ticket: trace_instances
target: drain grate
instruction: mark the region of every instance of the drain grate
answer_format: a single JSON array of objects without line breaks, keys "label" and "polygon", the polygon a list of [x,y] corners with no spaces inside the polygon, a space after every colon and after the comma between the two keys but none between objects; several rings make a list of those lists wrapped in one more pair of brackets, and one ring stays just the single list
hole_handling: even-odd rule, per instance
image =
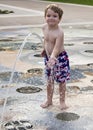
[{"label": "drain grate", "polygon": [[36,54],[33,56],[38,57],[42,57],[41,54]]},{"label": "drain grate", "polygon": [[80,116],[74,113],[62,112],[64,113],[60,113],[56,115],[56,118],[63,121],[73,121],[79,119]]},{"label": "drain grate", "polygon": [[7,124],[2,125],[2,129],[7,130],[30,130],[34,127],[33,126],[30,122],[31,121],[24,120],[20,120],[18,121],[12,121],[5,123]]},{"label": "drain grate", "polygon": [[44,69],[38,68],[33,68],[35,69],[31,69],[27,70],[28,73],[35,74],[42,74],[43,70]]},{"label": "drain grate", "polygon": [[79,52],[82,54],[88,56],[93,56],[93,50],[89,49],[90,50],[83,50]]},{"label": "drain grate", "polygon": [[67,89],[68,92],[80,93],[80,89],[79,86],[68,86]]},{"label": "drain grate", "polygon": [[17,92],[29,94],[32,93],[40,92],[42,89],[38,87],[34,87],[28,86],[29,87],[25,87],[17,88],[16,90]]},{"label": "drain grate", "polygon": [[90,81],[93,83],[93,80]]},{"label": "drain grate", "polygon": [[93,86],[86,86],[88,87],[84,87],[80,90],[83,92],[88,92],[86,93],[93,92]]},{"label": "drain grate", "polygon": [[65,44],[65,46],[73,46],[75,44],[71,43],[67,43],[69,44]]},{"label": "drain grate", "polygon": [[85,50],[85,52],[89,53],[93,53],[93,50]]},{"label": "drain grate", "polygon": [[93,42],[88,41],[90,42],[85,42],[82,44],[91,44],[92,46]]}]

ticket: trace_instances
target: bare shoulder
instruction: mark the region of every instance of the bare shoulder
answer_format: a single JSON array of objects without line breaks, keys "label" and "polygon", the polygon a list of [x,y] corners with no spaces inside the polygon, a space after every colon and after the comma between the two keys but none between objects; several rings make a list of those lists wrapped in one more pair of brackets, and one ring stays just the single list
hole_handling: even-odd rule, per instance
[{"label": "bare shoulder", "polygon": [[62,28],[60,27],[59,26],[58,33],[58,37],[64,37],[64,32]]},{"label": "bare shoulder", "polygon": [[46,28],[47,26],[45,23],[42,28],[43,32]]},{"label": "bare shoulder", "polygon": [[60,26],[59,31],[61,35],[64,35],[64,32],[62,28]]}]

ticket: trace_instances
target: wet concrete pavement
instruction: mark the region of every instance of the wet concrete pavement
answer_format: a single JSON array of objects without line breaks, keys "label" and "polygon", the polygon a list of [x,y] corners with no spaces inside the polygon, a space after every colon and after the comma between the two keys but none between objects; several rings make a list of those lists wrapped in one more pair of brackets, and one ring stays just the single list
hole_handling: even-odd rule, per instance
[{"label": "wet concrete pavement", "polygon": [[[35,74],[34,78],[31,74],[27,74],[27,70],[37,68],[44,68],[43,61],[42,57],[34,57],[34,54],[40,54],[40,49],[38,45],[41,40],[35,37],[31,37],[29,46],[26,46],[24,51],[23,51],[19,61],[16,67],[16,71],[19,76],[16,75],[13,81],[9,87],[8,85],[9,77],[13,67],[18,51],[17,51],[24,39],[30,32],[34,32],[38,34],[43,38],[41,28],[43,21],[36,22],[36,26],[32,27],[32,25],[28,26],[28,20],[24,22],[27,26],[22,27],[22,26],[15,28],[14,25],[18,25],[19,22],[13,22],[15,21],[13,17],[8,18],[11,22],[13,26],[9,26],[11,25],[8,20],[7,25],[4,18],[4,23],[0,21],[2,25],[0,32],[1,32],[0,37],[1,41],[0,42],[0,87],[0,112],[2,113],[3,109],[3,104],[6,97],[7,103],[5,107],[3,118],[5,120],[0,124],[4,126],[0,130],[7,130],[11,129],[14,130],[14,126],[18,130],[22,129],[29,130],[27,126],[33,124],[33,130],[93,130],[93,72],[93,33],[93,27],[90,15],[85,16],[85,19],[81,16],[79,19],[77,14],[76,16],[79,22],[84,22],[79,24],[76,19],[73,19],[73,24],[71,24],[71,17],[68,23],[66,23],[66,17],[63,23],[63,27],[65,34],[65,47],[69,54],[72,76],[71,75],[72,80],[69,82],[67,84],[66,101],[69,107],[67,110],[62,111],[59,107],[59,96],[57,84],[55,84],[55,88],[53,100],[53,105],[46,109],[41,109],[40,104],[46,99],[46,87],[44,79],[42,74],[37,77]],[[27,3],[32,2],[29,4],[25,4],[25,1],[11,1],[0,1],[0,3],[4,4],[13,5],[24,7],[31,7],[32,9],[36,9],[40,11],[45,7],[46,3],[41,1],[42,9],[38,3],[40,1],[27,1]],[[32,87],[41,87],[42,91],[34,93],[29,94],[25,93],[18,93],[17,88],[25,87],[27,88],[28,86]],[[72,118],[74,113],[80,117],[78,119],[67,121],[56,119],[56,115],[60,113],[64,113],[66,112],[67,120]],[[80,7],[80,9],[88,9],[89,14],[91,14],[90,12],[93,8]],[[12,121],[19,122],[18,124],[7,125],[7,123],[11,123]],[[67,11],[72,10],[69,5],[64,5],[64,8],[69,7]],[[33,43],[36,45],[33,49],[28,49]],[[27,124],[20,122],[20,121],[29,121],[25,123],[31,123]],[[79,7],[73,6],[73,10]],[[38,47],[35,51],[35,47]],[[1,113],[0,117],[3,117]],[[87,18],[87,23],[85,20]],[[5,24],[6,28],[3,26]],[[21,15],[21,12],[19,11]],[[71,115],[68,114],[71,113]],[[75,119],[75,114],[74,117]]]},{"label": "wet concrete pavement", "polygon": [[[35,77],[31,79],[31,75],[27,74],[27,70],[37,68],[44,68],[43,61],[44,60],[40,57],[34,57],[34,54],[38,54],[40,53],[39,49],[33,50],[27,50],[23,51],[18,64],[16,68],[16,71],[18,71],[19,77],[15,83],[15,78],[14,78],[10,88],[7,86],[9,79],[9,75],[7,80],[7,72],[11,72],[11,68],[12,68],[15,60],[12,58],[8,63],[7,58],[16,56],[17,51],[13,51],[16,49],[16,44],[15,39],[16,37],[16,41],[20,39],[20,43],[22,44],[22,40],[25,36],[27,34],[23,35],[18,35],[20,31],[23,32],[23,30],[28,34],[29,30],[30,29],[25,29],[16,30],[17,31],[9,29],[11,30],[6,31],[6,35],[2,35],[5,36],[3,37],[9,39],[9,36],[13,35],[14,41],[10,42],[6,42],[11,49],[9,51],[8,48],[4,45],[8,45],[3,42],[1,47],[2,47],[6,48],[6,51],[1,51],[0,53],[4,55],[1,59],[1,64],[0,69],[1,77],[0,81],[1,83],[0,88],[1,86],[0,93],[0,98],[3,103],[5,96],[9,98],[8,99],[6,107],[5,106],[4,117],[5,125],[9,122],[14,121],[18,121],[23,120],[28,121],[32,124],[34,129],[47,130],[63,130],[61,129],[68,130],[92,130],[93,128],[92,121],[93,123],[93,111],[92,113],[93,107],[93,99],[92,101],[93,95],[93,67],[92,54],[87,56],[82,53],[80,53],[80,46],[84,46],[83,44],[87,45],[87,50],[90,44],[90,49],[91,49],[93,45],[92,40],[85,40],[85,38],[83,42],[83,38],[82,36],[82,40],[76,42],[76,38],[78,39],[77,35],[72,35],[74,38],[69,38],[68,35],[69,35],[68,30],[66,34],[66,39],[65,46],[69,54],[72,72],[72,79],[71,81],[67,83],[67,86],[66,101],[70,108],[62,112],[59,108],[59,97],[57,83],[55,86],[55,91],[53,99],[54,104],[50,107],[47,109],[43,109],[39,106],[44,100],[46,97],[46,90],[45,81],[44,84],[40,83],[40,80],[42,83],[42,79],[38,78],[35,79]],[[67,116],[69,113],[76,114],[79,116],[79,119],[72,121],[62,121],[56,118],[56,115],[60,113],[65,113],[63,112],[67,112]],[[16,89],[19,88],[23,87],[27,87],[30,86],[39,87],[43,90],[41,92],[28,94],[22,93],[17,92]],[[41,41],[35,38],[35,40],[33,40],[38,48],[37,44]],[[24,128],[24,124],[21,123],[19,126],[13,125],[13,127],[17,128],[23,126]],[[33,32],[34,31],[40,32],[40,28],[34,28]],[[1,104],[0,111],[2,111],[3,107]],[[74,57],[78,59],[78,64],[74,58]],[[8,95],[6,95],[6,91],[9,89]],[[20,73],[24,73],[22,77]],[[39,77],[43,78],[43,75],[39,76]],[[73,48],[73,43],[76,48]],[[6,74],[3,77],[4,71]],[[87,33],[83,34],[85,37]],[[84,92],[82,89],[83,87],[85,90]],[[71,39],[74,41],[72,43]],[[7,126],[9,128],[12,126]],[[25,79],[25,82],[22,81]],[[4,60],[2,60],[3,58],[4,56]],[[20,62],[21,60],[21,64],[20,66]],[[32,41],[31,46],[33,43]],[[42,38],[42,33],[41,36]],[[80,57],[77,56],[79,55]]]}]

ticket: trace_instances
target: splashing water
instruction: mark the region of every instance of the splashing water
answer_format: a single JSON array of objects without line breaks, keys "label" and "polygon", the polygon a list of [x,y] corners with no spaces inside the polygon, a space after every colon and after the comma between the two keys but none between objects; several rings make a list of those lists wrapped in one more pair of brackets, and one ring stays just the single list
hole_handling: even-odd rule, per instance
[{"label": "splashing water", "polygon": [[[9,81],[8,86],[10,86],[12,82],[15,70],[16,64],[19,58],[26,43],[28,38],[33,35],[37,36],[37,38],[39,38],[42,44],[43,42],[43,41],[41,37],[36,33],[29,33],[25,38],[22,44],[16,57],[16,59],[13,66],[11,76]],[[2,124],[4,120],[3,117],[4,119],[4,114],[7,101],[9,92],[9,88],[11,87],[9,87],[6,92],[6,95],[3,107],[2,115],[1,116],[1,120],[0,124]]]}]

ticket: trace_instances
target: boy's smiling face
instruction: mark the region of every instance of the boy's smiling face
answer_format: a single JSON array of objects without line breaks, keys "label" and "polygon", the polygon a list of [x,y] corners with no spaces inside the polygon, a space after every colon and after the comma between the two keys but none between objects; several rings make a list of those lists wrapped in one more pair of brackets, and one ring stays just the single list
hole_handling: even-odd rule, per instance
[{"label": "boy's smiling face", "polygon": [[58,24],[60,21],[58,13],[55,13],[53,10],[49,9],[48,8],[45,18],[46,21],[49,26],[54,26],[58,25]]}]

